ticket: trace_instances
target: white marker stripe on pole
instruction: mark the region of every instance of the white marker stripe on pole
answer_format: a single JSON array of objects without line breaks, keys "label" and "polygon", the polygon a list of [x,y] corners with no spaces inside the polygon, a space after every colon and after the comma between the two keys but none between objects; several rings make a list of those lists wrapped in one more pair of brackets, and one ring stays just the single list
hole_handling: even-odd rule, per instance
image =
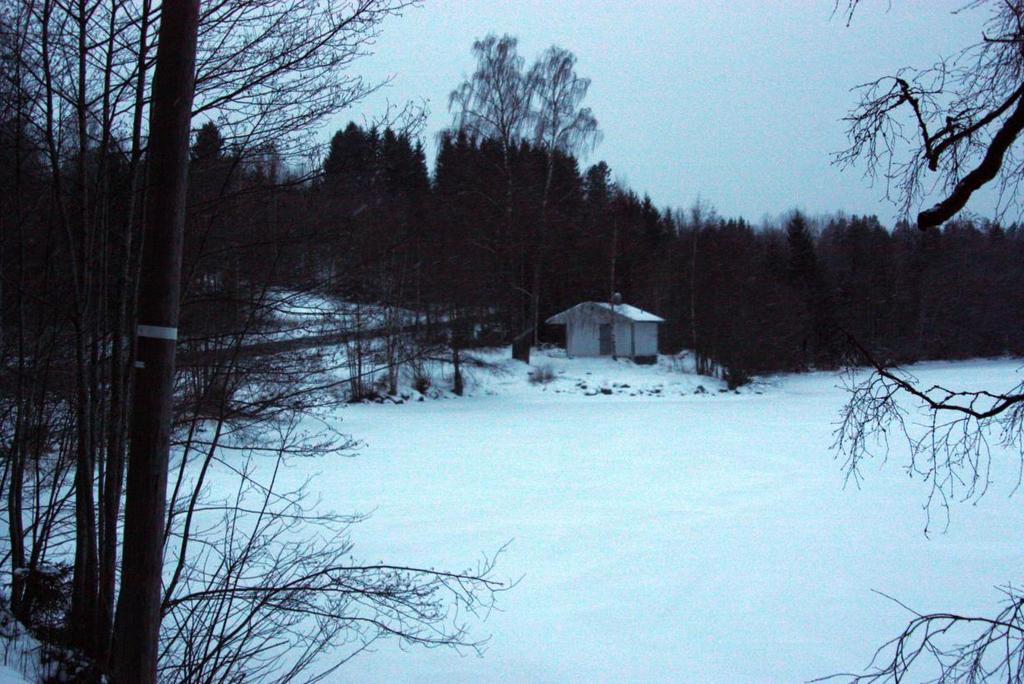
[{"label": "white marker stripe on pole", "polygon": [[148,325],[137,325],[137,336],[159,339],[169,340],[173,341],[177,339],[177,327],[168,327]]}]

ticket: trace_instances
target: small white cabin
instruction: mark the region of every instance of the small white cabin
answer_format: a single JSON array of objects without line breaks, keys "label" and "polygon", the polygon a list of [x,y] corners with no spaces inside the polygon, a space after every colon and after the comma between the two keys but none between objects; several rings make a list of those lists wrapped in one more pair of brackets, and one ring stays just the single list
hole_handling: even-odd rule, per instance
[{"label": "small white cabin", "polygon": [[566,352],[571,357],[613,356],[630,358],[639,363],[656,363],[658,351],[658,326],[665,321],[659,316],[627,304],[611,304],[607,302],[583,302],[546,320],[549,325],[566,325]]}]

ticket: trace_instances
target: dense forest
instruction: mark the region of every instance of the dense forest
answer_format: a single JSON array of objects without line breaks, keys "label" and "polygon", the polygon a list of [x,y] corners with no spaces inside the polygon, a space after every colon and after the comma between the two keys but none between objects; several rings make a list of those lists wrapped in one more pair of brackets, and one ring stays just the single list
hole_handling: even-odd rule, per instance
[{"label": "dense forest", "polygon": [[[719,216],[704,202],[685,210],[656,208],[651,200],[613,182],[611,169],[602,161],[586,167],[570,155],[555,153],[546,209],[547,153],[526,140],[512,147],[507,176],[499,144],[460,133],[443,132],[432,174],[420,143],[407,134],[350,125],[334,135],[320,175],[314,180],[283,184],[282,169],[271,162],[240,166],[210,123],[199,132],[193,152],[194,185],[234,188],[232,199],[216,201],[218,221],[192,220],[188,252],[200,281],[261,286],[269,278],[281,287],[323,287],[343,300],[458,312],[484,329],[465,344],[498,344],[532,328],[531,305],[537,295],[540,321],[583,300],[607,300],[613,292],[668,319],[660,341],[665,352],[693,349],[702,369],[741,383],[754,374],[835,367],[851,358],[851,342],[897,362],[1020,353],[1024,347],[1024,332],[1004,323],[1024,313],[1024,233],[1020,226],[959,219],[927,234],[906,223],[884,227],[875,216],[806,216],[797,211],[765,226]],[[237,273],[225,273],[223,260],[200,253],[214,244],[225,244]],[[558,329],[541,325],[537,334],[541,342],[558,342]],[[509,216],[504,205],[508,174],[513,180]],[[276,236],[275,258],[268,261],[270,237]]]}]

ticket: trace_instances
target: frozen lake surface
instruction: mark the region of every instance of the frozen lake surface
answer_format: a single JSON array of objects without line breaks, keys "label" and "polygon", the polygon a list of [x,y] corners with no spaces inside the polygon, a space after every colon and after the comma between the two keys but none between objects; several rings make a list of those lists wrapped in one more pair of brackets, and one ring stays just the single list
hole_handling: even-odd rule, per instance
[{"label": "frozen lake surface", "polygon": [[[482,381],[474,397],[393,405],[359,405],[341,411],[344,430],[366,443],[356,459],[297,461],[291,471],[296,480],[318,472],[313,485],[327,509],[373,513],[352,531],[356,558],[460,570],[512,540],[498,564],[498,576],[522,579],[484,623],[471,623],[474,637],[492,636],[483,657],[381,643],[341,668],[337,680],[367,682],[630,681],[659,682],[798,682],[867,666],[876,647],[900,631],[911,615],[873,590],[894,596],[916,610],[995,614],[1001,595],[996,587],[1021,581],[1024,492],[1011,497],[1019,464],[1010,456],[997,457],[992,486],[984,499],[954,505],[948,530],[924,535],[926,485],[906,475],[904,450],[867,466],[862,487],[848,486],[830,445],[838,411],[845,399],[838,375],[823,373],[770,379],[754,392],[692,394],[698,379],[676,381],[663,369],[622,368],[626,390],[588,396],[578,389],[582,378],[609,385],[621,374],[609,361],[555,361],[559,379],[542,389],[513,374]],[[991,389],[1008,389],[1019,377],[1019,361],[923,364],[913,369],[923,380]],[[659,396],[629,396],[645,382],[669,388]]]}]

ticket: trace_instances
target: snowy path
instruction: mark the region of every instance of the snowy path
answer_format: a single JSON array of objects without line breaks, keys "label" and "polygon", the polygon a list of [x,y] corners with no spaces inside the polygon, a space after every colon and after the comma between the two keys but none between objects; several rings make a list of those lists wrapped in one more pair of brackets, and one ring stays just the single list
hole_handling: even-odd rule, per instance
[{"label": "snowy path", "polygon": [[[833,420],[844,397],[833,376],[823,374],[781,379],[761,395],[715,395],[666,398],[562,395],[539,391],[392,406],[354,406],[343,411],[344,429],[368,443],[357,459],[300,464],[295,477],[321,472],[316,482],[326,506],[341,511],[374,511],[373,517],[353,530],[357,558],[461,569],[513,539],[497,570],[503,577],[525,577],[475,635],[494,635],[483,659],[442,649],[401,652],[391,643],[358,657],[337,674],[341,682],[590,682],[599,681],[690,682],[795,682],[866,666],[875,647],[899,631],[909,615],[871,589],[895,596],[917,609],[991,613],[1000,595],[994,586],[1021,580],[1023,514],[1020,497],[1007,499],[1016,475],[1012,467],[996,473],[996,485],[980,503],[955,506],[950,531],[925,539],[922,484],[903,475],[901,454],[868,467],[865,487],[843,489],[843,477],[829,450]],[[1002,388],[1019,364],[999,361],[931,365],[922,375]]]}]

